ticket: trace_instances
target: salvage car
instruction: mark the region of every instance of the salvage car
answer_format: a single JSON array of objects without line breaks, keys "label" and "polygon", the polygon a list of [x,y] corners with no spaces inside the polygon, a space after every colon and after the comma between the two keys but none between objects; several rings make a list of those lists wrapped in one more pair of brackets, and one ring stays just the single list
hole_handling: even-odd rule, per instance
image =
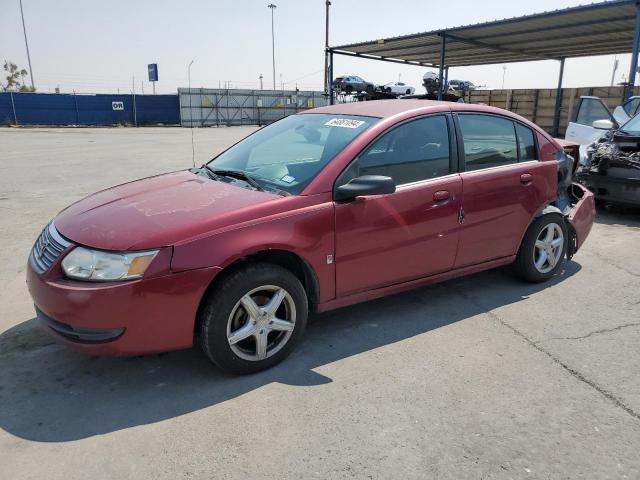
[{"label": "salvage car", "polygon": [[640,206],[640,116],[635,116],[621,127],[607,132],[598,140],[587,146],[578,166],[576,179],[594,192],[596,198],[603,201],[619,205]]},{"label": "salvage car", "polygon": [[415,92],[415,88],[408,85],[402,82],[391,82],[382,86],[382,90],[388,93],[393,93],[399,95],[411,95]]},{"label": "salvage car", "polygon": [[93,194],[61,211],[42,231],[28,258],[27,281],[39,321],[57,340],[92,355],[132,355],[186,348],[196,344],[221,369],[241,374],[259,371],[281,362],[301,340],[309,313],[326,311],[511,263],[519,277],[536,283],[551,279],[586,240],[595,216],[593,194],[571,180],[571,160],[552,137],[522,117],[494,107],[418,100],[390,100],[342,104],[309,110],[282,119],[253,133],[200,167],[134,181]]},{"label": "salvage car", "polygon": [[358,76],[344,76],[342,77],[337,77],[333,83],[334,87],[338,92],[342,92],[348,95],[354,93],[366,92],[370,93],[374,91],[375,88],[373,83],[367,81]]},{"label": "salvage car", "polygon": [[612,113],[599,97],[581,97],[572,120],[567,128],[566,139],[579,144],[579,159],[575,179],[594,192],[595,198],[604,202],[620,205],[640,206],[640,116],[636,115],[640,102],[640,97],[632,97]]}]

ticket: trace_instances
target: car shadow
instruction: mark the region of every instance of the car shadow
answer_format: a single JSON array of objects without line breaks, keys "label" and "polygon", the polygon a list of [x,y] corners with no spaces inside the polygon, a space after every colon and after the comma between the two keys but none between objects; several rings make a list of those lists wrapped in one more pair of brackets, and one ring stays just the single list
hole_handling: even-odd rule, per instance
[{"label": "car shadow", "polygon": [[596,208],[597,212],[595,223],[614,226],[622,226],[634,228],[640,228],[640,207],[623,206],[606,204],[598,204]]},{"label": "car shadow", "polygon": [[518,302],[535,293],[559,283],[581,270],[577,262],[568,262],[561,273],[545,284],[528,284],[515,279],[507,267],[314,316],[311,320],[304,340],[287,360],[272,369],[249,376],[229,376],[215,367],[196,349],[131,358],[96,358],[73,352],[56,343],[31,319],[3,333],[0,338],[0,428],[18,437],[41,442],[60,442],[76,440],[169,419],[221,403],[273,382],[297,386],[313,386],[329,383],[333,380],[313,370],[333,362],[440,328],[501,306]]}]

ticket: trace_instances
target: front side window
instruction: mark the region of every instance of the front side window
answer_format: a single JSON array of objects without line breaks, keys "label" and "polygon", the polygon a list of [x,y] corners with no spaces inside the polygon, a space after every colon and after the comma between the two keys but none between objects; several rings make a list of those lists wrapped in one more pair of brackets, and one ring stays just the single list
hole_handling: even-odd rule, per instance
[{"label": "front side window", "polygon": [[437,115],[410,121],[392,129],[380,137],[363,152],[349,170],[351,178],[364,175],[379,175],[391,177],[397,185],[410,183],[450,174],[450,161],[449,136],[446,118],[441,115]]},{"label": "front side window", "polygon": [[213,159],[208,165],[212,170],[237,170],[249,175],[265,190],[283,191],[292,194],[299,194],[333,158],[358,136],[379,120],[378,118],[359,116],[319,114],[299,114],[289,116],[261,129]]},{"label": "front side window", "polygon": [[518,163],[518,148],[514,126],[514,123],[510,120],[494,116],[477,114],[461,114],[458,118],[464,146],[465,171],[470,171]]},{"label": "front side window", "polygon": [[588,126],[592,126],[595,121],[600,120],[611,120],[610,112],[600,99],[589,98],[585,98],[581,100],[576,120],[576,123]]}]

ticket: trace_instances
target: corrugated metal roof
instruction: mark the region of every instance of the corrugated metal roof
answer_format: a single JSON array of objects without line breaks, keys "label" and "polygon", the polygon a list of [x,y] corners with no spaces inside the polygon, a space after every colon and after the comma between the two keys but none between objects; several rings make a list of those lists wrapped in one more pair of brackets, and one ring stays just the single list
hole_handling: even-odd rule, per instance
[{"label": "corrugated metal roof", "polygon": [[502,20],[383,39],[334,47],[330,50],[371,58],[399,60],[417,64],[436,65],[440,63],[441,35],[446,36],[446,66],[463,66],[600,55],[631,53],[635,26],[636,0],[615,0]]}]

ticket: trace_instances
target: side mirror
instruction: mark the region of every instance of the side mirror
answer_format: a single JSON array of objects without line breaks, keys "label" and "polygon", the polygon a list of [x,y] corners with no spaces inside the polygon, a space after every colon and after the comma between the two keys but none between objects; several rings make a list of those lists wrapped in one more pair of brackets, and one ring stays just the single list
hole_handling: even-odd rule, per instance
[{"label": "side mirror", "polygon": [[395,184],[392,178],[384,176],[372,175],[366,175],[355,178],[343,185],[337,187],[335,195],[335,200],[340,201],[344,201],[353,199],[359,196],[391,194],[395,192],[396,188]]},{"label": "side mirror", "polygon": [[597,120],[593,122],[592,127],[596,129],[603,130],[610,130],[614,128],[614,124],[611,120],[603,119],[601,120]]}]

